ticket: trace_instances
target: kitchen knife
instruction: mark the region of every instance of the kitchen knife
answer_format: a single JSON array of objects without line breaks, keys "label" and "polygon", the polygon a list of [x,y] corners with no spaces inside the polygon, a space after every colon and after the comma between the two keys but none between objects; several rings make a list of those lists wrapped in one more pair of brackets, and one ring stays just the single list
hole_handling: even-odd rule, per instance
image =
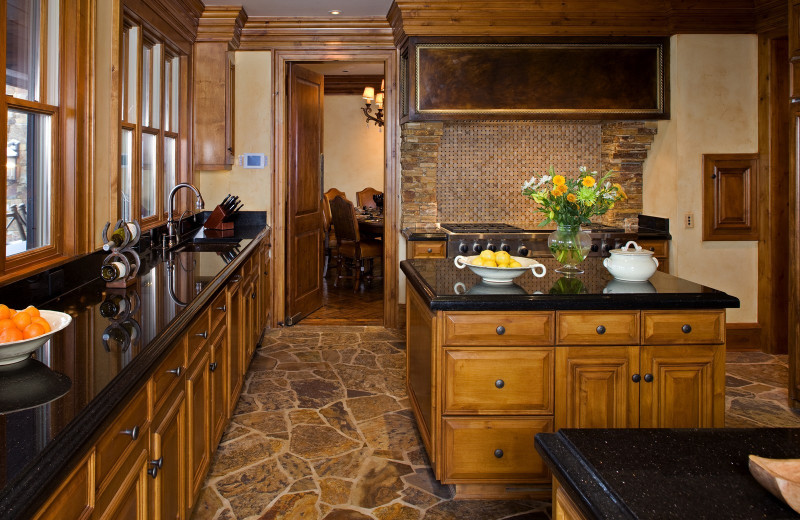
[{"label": "kitchen knife", "polygon": [[219,205],[221,207],[224,209],[231,198],[231,194],[228,194]]}]

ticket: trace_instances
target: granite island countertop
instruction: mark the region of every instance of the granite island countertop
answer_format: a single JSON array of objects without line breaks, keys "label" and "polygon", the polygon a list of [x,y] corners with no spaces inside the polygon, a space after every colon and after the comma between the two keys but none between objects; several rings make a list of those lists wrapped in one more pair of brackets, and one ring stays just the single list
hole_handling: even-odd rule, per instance
[{"label": "granite island countertop", "polygon": [[[55,270],[0,288],[0,300],[16,309],[33,304],[39,308],[62,311],[72,315],[72,323],[34,353],[34,360],[0,368],[0,390],[4,381],[11,382],[17,391],[0,399],[0,464],[4,470],[0,478],[0,519],[28,518],[38,503],[54,490],[53,485],[113,412],[149,372],[195,317],[225,285],[227,280],[266,237],[269,230],[263,223],[259,226],[241,225],[226,242],[200,245],[188,243],[166,253],[154,248],[141,251],[142,265],[133,284],[124,289],[109,289],[99,276],[99,267],[106,255],[103,251],[85,256]],[[53,287],[76,277],[80,280],[53,297]]]},{"label": "granite island countertop", "polygon": [[488,311],[535,310],[617,310],[638,309],[669,310],[737,308],[740,304],[738,299],[724,292],[658,271],[646,282],[623,282],[614,279],[603,265],[601,257],[589,257],[581,265],[585,273],[569,278],[554,271],[559,265],[553,258],[535,258],[548,269],[544,277],[536,278],[529,270],[509,284],[488,284],[467,268],[458,269],[452,259],[415,259],[401,261],[401,268],[411,285],[432,310],[484,310]]},{"label": "granite island countertop", "polygon": [[748,467],[748,455],[753,454],[769,458],[800,458],[800,428],[758,428],[744,429],[562,429],[555,433],[540,433],[535,436],[535,448],[572,501],[588,519],[769,519],[774,520],[800,518],[799,514],[764,489],[750,474]]}]

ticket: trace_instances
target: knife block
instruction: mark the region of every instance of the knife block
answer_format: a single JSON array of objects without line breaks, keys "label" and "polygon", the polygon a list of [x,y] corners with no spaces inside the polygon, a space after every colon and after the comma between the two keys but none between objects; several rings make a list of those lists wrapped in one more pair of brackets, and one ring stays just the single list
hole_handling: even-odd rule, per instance
[{"label": "knife block", "polygon": [[232,230],[234,227],[234,223],[226,220],[229,216],[229,214],[221,206],[217,205],[203,225],[205,229],[226,230]]}]

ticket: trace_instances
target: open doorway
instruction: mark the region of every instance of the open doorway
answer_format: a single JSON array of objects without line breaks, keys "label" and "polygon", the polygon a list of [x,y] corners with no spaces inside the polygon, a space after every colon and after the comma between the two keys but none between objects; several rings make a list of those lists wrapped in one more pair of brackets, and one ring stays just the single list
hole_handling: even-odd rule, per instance
[{"label": "open doorway", "polygon": [[[362,131],[371,131],[370,137],[380,144],[373,147],[382,152],[382,166],[374,183],[372,178],[362,178],[343,167],[343,176],[331,175],[331,165],[328,150],[324,150],[324,177],[319,187],[336,184],[343,186],[346,197],[363,209],[363,204],[358,204],[356,193],[368,187],[383,192],[383,240],[386,245],[381,258],[377,259],[372,269],[373,279],[360,281],[355,291],[352,279],[338,280],[337,267],[332,265],[323,281],[329,298],[340,291],[342,307],[323,305],[327,309],[319,314],[319,323],[339,324],[344,323],[375,324],[396,327],[398,322],[398,264],[397,193],[396,138],[397,132],[396,63],[396,50],[352,51],[330,55],[316,51],[276,51],[274,78],[288,78],[288,72],[295,63],[305,68],[338,63],[339,73],[343,67],[353,76],[360,76],[347,67],[369,63],[376,74],[366,73],[371,76],[384,76],[385,82],[384,128],[380,129],[370,122],[369,129],[361,108],[365,104],[354,86],[350,86],[349,94],[338,94],[342,99],[331,99],[331,107],[342,111],[349,102],[355,113],[350,121]],[[289,247],[287,234],[287,201],[291,196],[289,166],[292,152],[290,145],[292,138],[288,123],[289,88],[275,92],[275,166],[277,174],[274,180],[273,201],[273,284],[277,290],[273,292],[274,325],[287,325],[287,291],[280,288],[287,288]],[[351,161],[365,155],[367,138],[350,136],[346,141],[347,146],[337,145]],[[333,127],[325,132],[340,137],[343,132],[343,116],[327,116],[334,121]],[[358,88],[362,93],[365,85],[358,79]],[[353,188],[340,184],[346,180]]]}]

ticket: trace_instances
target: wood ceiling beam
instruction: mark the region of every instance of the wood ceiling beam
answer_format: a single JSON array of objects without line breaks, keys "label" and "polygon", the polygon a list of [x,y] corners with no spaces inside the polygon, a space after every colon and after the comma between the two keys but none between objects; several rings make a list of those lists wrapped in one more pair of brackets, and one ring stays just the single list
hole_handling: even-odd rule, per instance
[{"label": "wood ceiling beam", "polygon": [[388,49],[393,47],[392,29],[386,19],[381,17],[359,18],[320,18],[253,17],[248,20],[243,29],[240,49],[253,50],[278,49],[313,49],[346,48]]}]

